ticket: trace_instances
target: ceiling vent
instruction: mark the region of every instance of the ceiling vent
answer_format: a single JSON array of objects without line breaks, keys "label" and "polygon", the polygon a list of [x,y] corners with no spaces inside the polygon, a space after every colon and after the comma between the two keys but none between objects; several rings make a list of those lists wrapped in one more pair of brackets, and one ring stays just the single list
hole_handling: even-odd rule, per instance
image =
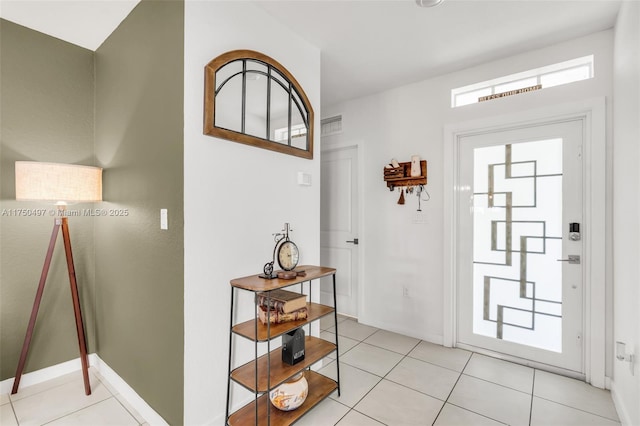
[{"label": "ceiling vent", "polygon": [[342,133],[342,115],[338,115],[332,117],[326,118],[321,120],[321,136],[327,136]]}]

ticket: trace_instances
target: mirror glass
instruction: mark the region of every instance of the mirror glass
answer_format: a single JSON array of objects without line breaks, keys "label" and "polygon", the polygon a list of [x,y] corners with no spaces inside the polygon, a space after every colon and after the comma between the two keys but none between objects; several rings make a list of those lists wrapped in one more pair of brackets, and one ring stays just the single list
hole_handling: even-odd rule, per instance
[{"label": "mirror glass", "polygon": [[293,76],[275,60],[258,52],[242,50],[228,52],[212,60],[205,68],[205,117],[204,130],[205,134],[309,159],[313,158],[313,110],[306,95]]},{"label": "mirror glass", "polygon": [[268,74],[267,66],[258,62],[246,60],[246,101],[245,129],[244,133],[255,136],[260,138],[269,139],[267,131],[267,96]]},{"label": "mirror glass", "polygon": [[271,85],[271,135],[270,139],[275,142],[286,145],[288,145],[288,114],[289,94],[278,84],[276,83]]},{"label": "mirror glass", "polygon": [[242,131],[241,125],[242,119],[242,107],[241,103],[242,97],[242,61],[234,61],[216,72],[216,79],[215,114],[215,126],[218,127],[238,132]]},{"label": "mirror glass", "polygon": [[300,149],[307,149],[307,136],[306,115],[304,112],[303,106],[297,93],[293,92],[292,101],[291,126],[291,146]]}]

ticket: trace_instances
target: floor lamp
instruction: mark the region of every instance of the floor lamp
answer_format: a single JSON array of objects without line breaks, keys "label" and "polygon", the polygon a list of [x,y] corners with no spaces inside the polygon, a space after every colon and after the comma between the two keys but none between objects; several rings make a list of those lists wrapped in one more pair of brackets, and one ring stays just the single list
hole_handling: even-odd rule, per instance
[{"label": "floor lamp", "polygon": [[102,168],[78,165],[22,161],[17,161],[15,165],[16,191],[16,200],[48,201],[56,203],[57,209],[49,211],[54,216],[54,224],[31,314],[16,373],[11,394],[17,393],[29,349],[41,300],[57,237],[61,226],[63,236],[74,311],[86,395],[91,395],[91,390],[88,373],[88,361],[84,328],[69,234],[68,221],[65,210],[67,202],[90,202],[102,200]]}]

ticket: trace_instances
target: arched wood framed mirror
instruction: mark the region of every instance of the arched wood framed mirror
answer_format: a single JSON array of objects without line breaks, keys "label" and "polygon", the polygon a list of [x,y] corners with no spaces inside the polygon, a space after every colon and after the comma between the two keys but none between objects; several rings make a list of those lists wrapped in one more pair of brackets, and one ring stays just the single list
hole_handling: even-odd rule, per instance
[{"label": "arched wood framed mirror", "polygon": [[313,130],[314,116],[312,107],[303,89],[288,70],[273,58],[252,50],[236,50],[219,55],[205,66],[204,134],[309,159],[313,159]]}]

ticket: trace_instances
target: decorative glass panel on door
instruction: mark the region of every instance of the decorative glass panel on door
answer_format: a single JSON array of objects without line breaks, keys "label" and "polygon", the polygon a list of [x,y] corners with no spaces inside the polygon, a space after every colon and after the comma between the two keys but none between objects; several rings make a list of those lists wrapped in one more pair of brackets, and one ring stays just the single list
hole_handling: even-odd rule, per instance
[{"label": "decorative glass panel on door", "polygon": [[562,262],[556,261],[562,258],[563,143],[561,138],[474,148],[473,153],[473,333],[556,352],[562,352]]}]

